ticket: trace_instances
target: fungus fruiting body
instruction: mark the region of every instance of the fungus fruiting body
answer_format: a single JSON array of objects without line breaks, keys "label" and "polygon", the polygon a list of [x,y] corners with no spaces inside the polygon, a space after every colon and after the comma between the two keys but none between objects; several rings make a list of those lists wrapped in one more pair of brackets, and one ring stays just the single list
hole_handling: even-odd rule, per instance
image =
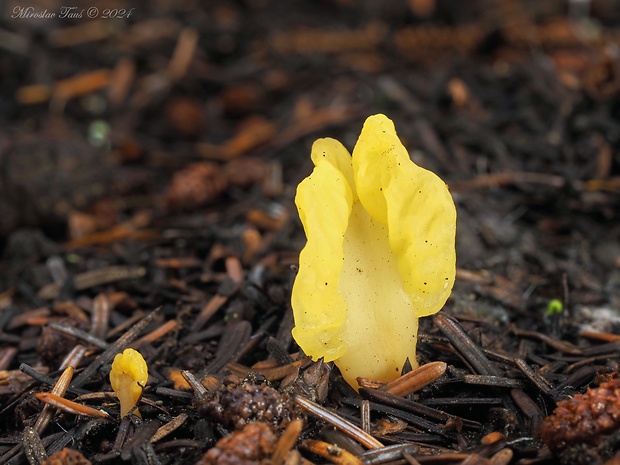
[{"label": "fungus fruiting body", "polygon": [[301,252],[299,270],[293,287],[292,304],[295,319],[294,338],[307,355],[336,363],[348,383],[357,388],[356,378],[361,376],[389,382],[397,377],[407,358],[416,367],[415,351],[419,317],[439,312],[450,294],[455,278],[455,244],[456,212],[454,203],[445,183],[435,174],[416,165],[397,136],[393,122],[383,115],[374,115],[367,119],[351,156],[342,143],[330,138],[316,140],[312,149],[313,173],[299,184],[295,200],[308,242]]},{"label": "fungus fruiting body", "polygon": [[[130,348],[126,348],[123,352],[116,355],[113,361],[110,373],[110,382],[112,387],[120,401],[121,418],[126,416],[133,409],[140,397],[148,379],[148,370],[146,362],[139,352]],[[138,417],[142,417],[136,408],[134,412]]]}]

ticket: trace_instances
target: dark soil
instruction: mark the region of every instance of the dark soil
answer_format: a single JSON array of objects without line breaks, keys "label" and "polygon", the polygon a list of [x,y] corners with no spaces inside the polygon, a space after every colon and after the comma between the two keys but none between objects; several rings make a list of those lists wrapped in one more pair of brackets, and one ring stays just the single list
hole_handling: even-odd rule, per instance
[{"label": "dark soil", "polygon": [[[460,2],[451,0],[193,1],[76,1],[70,13],[59,0],[24,3],[8,1],[0,9],[0,463],[24,463],[249,464],[316,463],[617,464],[620,460],[620,390],[617,377],[620,348],[620,7],[611,0],[584,2],[495,0]],[[293,202],[296,185],[311,172],[310,146],[317,137],[335,137],[351,150],[366,117],[379,112],[391,118],[414,161],[447,181],[457,206],[457,281],[443,312],[420,323],[419,365],[445,361],[445,374],[403,398],[370,381],[358,394],[345,384],[335,367],[303,358],[291,336],[290,296],[298,255],[306,240]],[[136,415],[121,419],[108,377],[113,356],[130,345],[145,355],[150,377]],[[64,398],[109,413],[109,420],[45,406],[39,394],[52,391]],[[373,435],[351,440],[347,426],[330,426],[303,399],[310,399]],[[67,392],[54,385],[69,364],[76,368]]]}]

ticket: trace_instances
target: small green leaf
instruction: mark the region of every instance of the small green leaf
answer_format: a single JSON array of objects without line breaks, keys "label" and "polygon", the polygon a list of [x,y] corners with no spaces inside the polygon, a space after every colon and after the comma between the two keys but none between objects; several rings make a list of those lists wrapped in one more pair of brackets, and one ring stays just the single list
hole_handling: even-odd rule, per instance
[{"label": "small green leaf", "polygon": [[560,300],[556,299],[551,299],[548,304],[545,312],[545,316],[551,316],[556,314],[560,314],[563,312],[564,308],[563,304]]}]

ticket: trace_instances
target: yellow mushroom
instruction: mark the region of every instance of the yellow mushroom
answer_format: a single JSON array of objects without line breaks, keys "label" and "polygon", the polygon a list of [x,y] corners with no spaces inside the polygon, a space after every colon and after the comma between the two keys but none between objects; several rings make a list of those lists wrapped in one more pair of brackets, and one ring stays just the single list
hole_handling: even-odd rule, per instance
[{"label": "yellow mushroom", "polygon": [[[116,355],[113,361],[110,373],[110,382],[112,387],[120,401],[121,412],[121,418],[126,416],[132,409],[138,401],[146,384],[148,377],[148,370],[146,362],[139,352],[130,348],[126,348],[123,352]],[[136,409],[134,413],[141,418],[140,412]]]},{"label": "yellow mushroom", "polygon": [[361,376],[387,382],[397,378],[407,358],[416,367],[416,345],[418,318],[436,313],[442,308],[451,292],[455,277],[455,249],[456,209],[446,184],[435,174],[414,164],[397,135],[392,121],[380,113],[367,119],[351,156],[341,143],[333,139],[319,139],[313,144],[311,157],[315,166],[311,175],[299,184],[295,200],[308,242],[300,254],[299,271],[293,287],[292,304],[295,319],[294,338],[306,354],[336,363],[348,383],[357,388],[356,378]]}]

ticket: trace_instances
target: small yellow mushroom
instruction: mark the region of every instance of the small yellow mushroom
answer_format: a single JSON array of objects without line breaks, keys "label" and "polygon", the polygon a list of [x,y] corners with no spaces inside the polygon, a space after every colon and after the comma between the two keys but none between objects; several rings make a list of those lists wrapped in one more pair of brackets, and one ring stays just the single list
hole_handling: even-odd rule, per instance
[{"label": "small yellow mushroom", "polygon": [[[138,401],[146,384],[148,377],[148,370],[146,362],[139,352],[128,347],[124,352],[116,355],[112,364],[110,375],[110,382],[112,387],[120,401],[121,411],[121,418],[126,416],[132,409]],[[140,412],[136,409],[134,413],[141,418]]]},{"label": "small yellow mushroom", "polygon": [[293,287],[292,304],[295,319],[294,338],[306,354],[336,363],[348,383],[357,388],[356,378],[360,376],[388,382],[398,377],[407,357],[416,368],[416,342],[419,317],[431,315],[442,308],[451,292],[455,278],[456,262],[455,245],[456,209],[446,184],[435,174],[414,164],[397,135],[392,121],[380,114],[367,118],[352,156],[341,143],[333,139],[319,139],[313,144],[311,156],[315,166],[311,175],[299,184],[295,201],[308,241],[300,255],[299,271]]}]

